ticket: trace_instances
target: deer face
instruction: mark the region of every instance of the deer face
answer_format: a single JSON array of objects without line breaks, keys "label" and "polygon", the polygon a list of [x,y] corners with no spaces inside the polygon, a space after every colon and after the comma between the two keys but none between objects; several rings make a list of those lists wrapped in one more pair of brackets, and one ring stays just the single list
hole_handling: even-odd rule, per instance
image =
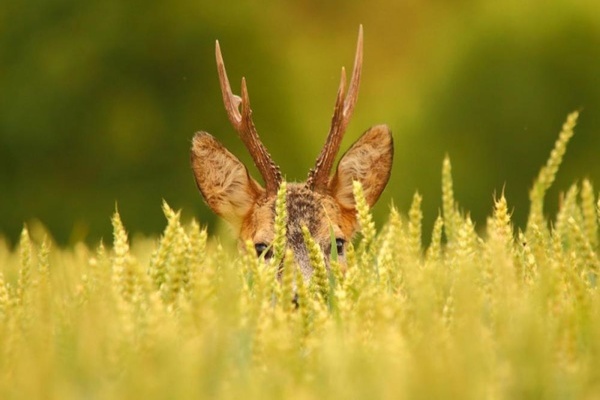
[{"label": "deer face", "polygon": [[[390,130],[384,125],[375,126],[366,131],[342,157],[333,176],[329,176],[331,168],[357,97],[362,58],[362,30],[361,26],[350,88],[345,96],[345,74],[343,69],[331,128],[324,147],[306,182],[288,184],[286,201],[288,214],[287,229],[287,245],[292,251],[303,275],[308,280],[312,273],[301,229],[305,225],[315,240],[320,245],[327,263],[332,252],[337,252],[338,259],[343,265],[346,244],[352,237],[357,227],[355,203],[351,184],[355,179],[361,182],[369,206],[374,205],[389,180],[393,156],[393,144]],[[217,63],[225,105],[230,120],[246,145],[265,182],[264,188],[250,176],[246,167],[211,135],[205,132],[197,133],[193,140],[191,155],[192,165],[198,188],[210,208],[231,223],[237,229],[240,240],[253,242],[259,256],[274,240],[275,198],[281,180],[281,173],[260,141],[250,117],[251,111],[245,82],[242,78],[242,98],[232,95],[217,41]],[[336,240],[336,248],[332,248],[331,234],[332,230]],[[241,102],[241,114],[238,108]]]}]

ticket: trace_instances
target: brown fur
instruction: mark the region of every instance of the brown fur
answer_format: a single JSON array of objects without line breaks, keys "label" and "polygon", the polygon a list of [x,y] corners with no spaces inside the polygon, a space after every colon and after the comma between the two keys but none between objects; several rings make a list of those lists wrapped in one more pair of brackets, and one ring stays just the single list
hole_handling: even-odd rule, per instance
[{"label": "brown fur", "polygon": [[393,141],[387,126],[379,125],[370,129],[361,136],[342,157],[338,165],[337,170],[329,185],[330,191],[341,205],[351,209],[355,207],[352,189],[352,181],[357,180],[361,182],[368,205],[372,207],[376,202],[387,183],[390,175],[393,158]]},{"label": "brown fur", "polygon": [[[302,229],[305,225],[320,248],[328,265],[331,252],[337,252],[339,261],[344,265],[344,249],[342,245],[351,240],[357,226],[356,207],[353,195],[353,183],[356,179],[362,184],[366,201],[370,207],[377,201],[389,179],[393,157],[393,141],[389,128],[384,125],[375,126],[364,133],[342,157],[333,177],[328,177],[356,103],[362,67],[363,43],[363,29],[360,25],[352,74],[347,92],[345,70],[343,69],[330,130],[323,148],[306,182],[287,185],[287,245],[292,251],[304,277],[308,279],[313,274],[303,237]],[[242,242],[249,241],[254,243],[258,252],[262,252],[274,241],[275,198],[282,179],[281,172],[261,142],[251,117],[250,103],[245,79],[242,78],[241,97],[234,95],[231,89],[218,41],[215,52],[223,100],[230,121],[249,151],[265,183],[265,189],[251,178],[246,167],[232,154],[208,133],[200,132],[193,139],[191,155],[192,165],[197,185],[210,208],[233,224]]]},{"label": "brown fur", "polygon": [[250,177],[246,167],[232,154],[207,132],[200,132],[194,136],[191,154],[191,162],[198,187],[210,208],[216,213],[235,225],[239,225],[254,206],[257,200],[263,196],[264,191],[258,183]]},{"label": "brown fur", "polygon": [[[393,146],[391,132],[385,125],[378,125],[366,131],[342,157],[325,193],[310,190],[304,183],[292,183],[288,185],[287,198],[288,223],[287,228],[287,244],[292,250],[304,276],[308,279],[312,273],[300,228],[305,225],[322,249],[328,262],[331,250],[330,226],[338,240],[350,241],[356,229],[356,212],[352,189],[353,180],[361,181],[368,204],[372,206],[377,201],[389,178],[393,156]],[[197,184],[209,207],[237,227],[241,241],[270,244],[274,238],[275,196],[267,197],[261,186],[250,177],[245,166],[208,133],[199,133],[194,137],[192,149],[192,164]],[[339,261],[345,261],[343,255]]]}]

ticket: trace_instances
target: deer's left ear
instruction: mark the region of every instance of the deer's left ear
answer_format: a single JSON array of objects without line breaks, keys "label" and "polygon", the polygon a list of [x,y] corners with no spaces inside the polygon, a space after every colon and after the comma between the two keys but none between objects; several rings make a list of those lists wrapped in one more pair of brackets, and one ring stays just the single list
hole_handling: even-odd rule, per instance
[{"label": "deer's left ear", "polygon": [[362,184],[366,200],[370,207],[375,204],[386,185],[390,176],[393,157],[393,141],[390,129],[385,125],[379,125],[371,128],[364,133],[341,158],[335,174],[329,182],[329,191],[342,207],[351,209],[355,207],[352,184],[353,180],[358,180]]},{"label": "deer's left ear", "polygon": [[207,204],[214,212],[227,220],[237,228],[259,198],[264,197],[264,190],[255,180],[251,178],[244,164],[213,137],[204,131],[196,134],[192,142],[191,161],[194,174],[199,189]]}]

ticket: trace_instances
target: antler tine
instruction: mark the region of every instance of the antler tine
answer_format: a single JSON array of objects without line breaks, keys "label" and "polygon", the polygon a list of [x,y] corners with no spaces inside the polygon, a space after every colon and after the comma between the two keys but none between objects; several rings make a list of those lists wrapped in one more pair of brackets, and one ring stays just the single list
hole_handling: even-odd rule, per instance
[{"label": "antler tine", "polygon": [[362,68],[363,48],[363,28],[360,24],[352,75],[347,93],[345,93],[346,78],[345,69],[342,68],[340,85],[338,91],[331,124],[330,130],[323,148],[315,164],[315,167],[310,171],[307,183],[308,187],[314,190],[321,190],[327,187],[330,172],[340,147],[343,136],[352,114],[357,101],[360,80]]},{"label": "antler tine", "polygon": [[215,49],[217,66],[220,84],[224,103],[230,123],[238,130],[241,122],[241,116],[238,108],[241,102],[241,98],[233,94],[231,88],[225,68],[220,48],[219,42],[217,39]]},{"label": "antler tine", "polygon": [[247,148],[255,164],[264,180],[267,194],[275,194],[282,180],[281,172],[260,140],[257,132],[251,117],[252,112],[250,106],[250,101],[245,78],[242,78],[241,87],[241,97],[233,94],[228,79],[218,40],[215,47],[217,67],[223,99],[229,120],[238,133],[244,144]]}]

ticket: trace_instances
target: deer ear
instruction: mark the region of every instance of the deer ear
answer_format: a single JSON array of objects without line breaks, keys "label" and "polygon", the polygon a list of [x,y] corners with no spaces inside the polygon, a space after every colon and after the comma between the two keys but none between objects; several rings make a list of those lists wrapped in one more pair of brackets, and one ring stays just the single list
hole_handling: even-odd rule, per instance
[{"label": "deer ear", "polygon": [[251,210],[256,201],[264,195],[264,190],[255,180],[251,178],[245,165],[212,136],[204,131],[195,135],[192,142],[191,161],[196,183],[203,197],[208,205],[216,214],[221,216],[234,225],[239,225],[243,219]]},{"label": "deer ear", "polygon": [[390,176],[393,157],[393,141],[390,129],[385,125],[378,125],[367,130],[342,157],[337,167],[336,173],[329,182],[329,191],[342,207],[351,209],[355,208],[355,202],[353,194],[352,181],[357,180],[362,184],[366,200],[370,207],[375,204],[386,185]]}]

